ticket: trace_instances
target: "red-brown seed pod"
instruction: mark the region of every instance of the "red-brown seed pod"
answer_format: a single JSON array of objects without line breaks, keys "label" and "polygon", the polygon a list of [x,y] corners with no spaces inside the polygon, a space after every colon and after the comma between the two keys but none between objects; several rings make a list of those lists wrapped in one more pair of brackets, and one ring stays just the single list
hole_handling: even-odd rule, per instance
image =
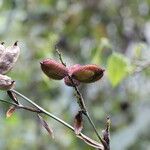
[{"label": "red-brown seed pod", "polygon": [[55,61],[55,60],[50,59],[46,59],[40,62],[42,71],[50,78],[52,79],[59,80],[63,79],[64,77],[68,75],[68,70],[65,66],[60,63]]},{"label": "red-brown seed pod", "polygon": [[12,88],[14,86],[15,82],[16,81],[14,81],[9,77],[5,75],[1,75],[0,73],[0,90],[8,90]]},{"label": "red-brown seed pod", "polygon": [[15,42],[14,45],[6,48],[0,59],[0,74],[5,74],[7,73],[12,69],[18,58],[20,53],[20,49],[18,45],[17,47],[17,42]]},{"label": "red-brown seed pod", "polygon": [[[72,88],[73,85],[71,81],[67,75],[64,79],[64,81],[67,86],[71,86]],[[79,86],[80,84],[80,82],[78,80],[74,79],[72,79],[75,86]]]},{"label": "red-brown seed pod", "polygon": [[[68,67],[67,70],[68,68],[68,74],[71,76],[74,70],[75,70],[81,66],[82,65],[77,64],[76,65]],[[69,86],[73,86],[72,82],[71,81],[67,75],[64,79],[65,84]],[[73,78],[72,79],[75,86],[79,86],[80,82],[77,80]]]},{"label": "red-brown seed pod", "polygon": [[86,83],[91,83],[96,81],[102,78],[104,71],[104,69],[102,69],[96,65],[83,65],[85,66],[81,66],[75,69],[72,73],[71,77],[81,82]]}]

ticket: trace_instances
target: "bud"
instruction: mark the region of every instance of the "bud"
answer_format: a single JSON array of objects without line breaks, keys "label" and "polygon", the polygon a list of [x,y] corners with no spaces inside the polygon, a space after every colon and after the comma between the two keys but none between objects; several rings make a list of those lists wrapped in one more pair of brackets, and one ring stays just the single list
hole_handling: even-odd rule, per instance
[{"label": "bud", "polygon": [[11,70],[18,58],[20,53],[20,49],[17,45],[17,42],[15,42],[14,45],[6,48],[2,56],[1,55],[0,64],[0,74],[5,74],[7,73]]},{"label": "bud", "polygon": [[4,43],[5,42],[1,42],[0,47],[0,57],[1,57],[5,50]]},{"label": "bud", "polygon": [[[71,76],[74,70],[75,70],[81,66],[82,65],[77,64],[76,65],[68,67],[68,74]],[[65,84],[69,86],[73,86],[72,82],[71,81],[67,75],[64,79]],[[75,86],[77,86],[81,83],[79,81],[73,78],[72,79]]]},{"label": "bud", "polygon": [[10,90],[13,86],[15,83],[15,81],[14,81],[9,77],[5,75],[1,75],[0,73],[0,90]]},{"label": "bud", "polygon": [[42,71],[50,78],[52,79],[59,80],[63,79],[64,77],[68,75],[68,70],[65,66],[60,63],[59,63],[54,60],[50,59],[47,59],[43,60],[41,63],[40,61]]},{"label": "bud", "polygon": [[81,66],[75,69],[74,70],[71,75],[71,77],[81,82],[86,83],[91,83],[96,81],[102,78],[104,71],[104,69],[102,69],[96,65],[83,65],[85,66]]}]

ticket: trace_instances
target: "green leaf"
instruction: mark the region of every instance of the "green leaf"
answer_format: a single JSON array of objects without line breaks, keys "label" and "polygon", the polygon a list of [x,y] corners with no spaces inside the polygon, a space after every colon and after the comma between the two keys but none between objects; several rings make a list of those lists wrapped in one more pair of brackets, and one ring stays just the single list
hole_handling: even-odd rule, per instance
[{"label": "green leaf", "polygon": [[128,74],[131,69],[130,63],[128,58],[127,58],[123,55],[119,53],[114,52],[108,59],[107,64],[108,78],[110,81],[112,85],[113,86],[117,86]]}]

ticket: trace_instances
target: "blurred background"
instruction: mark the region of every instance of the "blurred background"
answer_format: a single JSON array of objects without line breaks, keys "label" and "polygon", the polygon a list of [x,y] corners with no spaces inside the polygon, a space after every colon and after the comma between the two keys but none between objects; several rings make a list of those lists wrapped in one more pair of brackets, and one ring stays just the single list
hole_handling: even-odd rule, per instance
[{"label": "blurred background", "polygon": [[[0,41],[4,41],[6,46],[12,45],[18,39],[21,50],[21,54],[14,68],[8,75],[16,81],[16,85],[15,89],[28,97],[40,105],[47,110],[71,124],[73,124],[74,116],[79,109],[75,99],[73,89],[65,85],[63,81],[59,81],[49,80],[41,71],[39,62],[45,58],[52,58],[59,61],[58,57],[55,51],[55,46],[59,47],[64,59],[68,66],[75,64],[96,64],[106,69],[104,77],[98,82],[91,84],[83,84],[79,87],[85,99],[89,111],[98,129],[99,133],[104,129],[106,116],[110,114],[111,120],[111,150],[150,150],[150,102],[149,98],[150,92],[150,67],[148,67],[150,63],[150,0],[41,0],[0,0]],[[17,110],[11,118],[6,118],[6,112],[10,106],[0,103],[0,150],[42,150],[84,150],[93,150],[88,145],[76,138],[72,132],[62,125],[54,120],[43,116],[53,130],[55,139],[50,138],[45,130],[39,125],[37,116],[33,113],[22,110]],[[84,117],[84,126],[83,133],[85,133],[94,139],[97,139],[91,127]],[[0,91],[0,99],[10,100],[4,91]]]}]

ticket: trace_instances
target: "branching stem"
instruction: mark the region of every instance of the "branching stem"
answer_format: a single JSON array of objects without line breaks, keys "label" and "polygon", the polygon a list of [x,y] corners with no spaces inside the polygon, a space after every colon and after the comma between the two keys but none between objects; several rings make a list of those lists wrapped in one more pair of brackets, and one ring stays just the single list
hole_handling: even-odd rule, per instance
[{"label": "branching stem", "polygon": [[[13,90],[11,90],[9,91],[19,96],[24,100],[28,102],[36,108],[29,107],[27,106],[23,106],[18,100],[18,104],[4,100],[0,99],[0,103],[1,102],[11,105],[16,106],[16,109],[24,109],[32,112],[36,112],[37,114],[41,113],[46,115],[52,118],[62,124],[73,132],[74,132],[74,128],[69,124],[61,119],[52,114],[41,107],[30,99],[18,92],[19,91]],[[82,133],[78,133],[80,134],[76,136],[81,139],[87,143],[87,142],[90,143],[92,142],[93,143],[88,145],[92,145],[97,147],[101,150],[104,150],[104,146],[101,144],[91,139]]]},{"label": "branching stem", "polygon": [[[83,113],[87,118],[89,122],[93,128],[93,129],[96,134],[98,138],[104,146],[104,147],[108,147],[107,146],[106,142],[102,139],[97,130],[95,125],[92,120],[90,116],[84,101],[83,97],[78,88],[74,83],[74,82],[71,76],[69,74],[68,77],[70,80],[73,86],[75,91],[76,91],[77,96],[75,97],[77,97],[77,101],[81,110]],[[60,60],[63,65],[66,66],[66,63],[64,63],[62,58],[61,54],[57,48],[56,51],[58,54]]]}]

